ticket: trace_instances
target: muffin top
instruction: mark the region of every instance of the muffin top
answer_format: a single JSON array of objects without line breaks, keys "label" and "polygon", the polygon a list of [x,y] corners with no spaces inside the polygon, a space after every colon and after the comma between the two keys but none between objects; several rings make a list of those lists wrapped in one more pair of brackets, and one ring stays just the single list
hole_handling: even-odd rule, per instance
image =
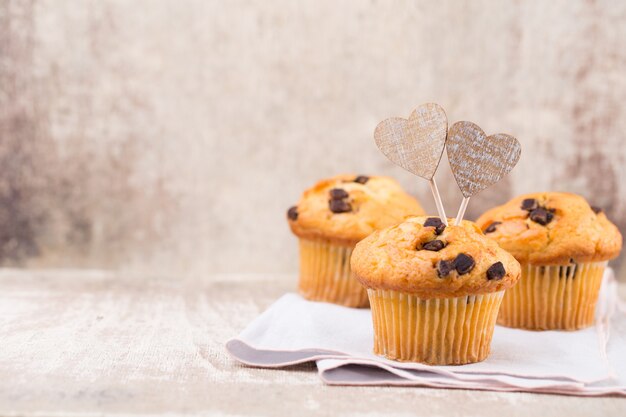
[{"label": "muffin top", "polygon": [[351,267],[357,279],[367,288],[393,290],[413,294],[425,299],[453,297],[489,293],[504,290],[514,285],[520,277],[520,266],[514,257],[499,247],[497,243],[485,237],[478,226],[469,221],[462,221],[459,226],[452,226],[453,220],[449,219],[449,226],[445,227],[439,218],[421,216],[411,218],[398,225],[377,231],[356,245],[351,258]]},{"label": "muffin top", "polygon": [[561,265],[571,263],[605,261],[617,257],[622,247],[622,237],[616,226],[610,222],[601,210],[590,206],[583,197],[571,193],[551,192],[522,195],[515,198],[503,205],[493,208],[479,217],[477,223],[488,237],[498,242],[500,246],[515,256],[518,261],[536,265]]},{"label": "muffin top", "polygon": [[388,177],[344,174],[320,181],[311,188],[305,191],[297,205],[288,209],[287,216],[291,230],[299,237],[327,239],[339,244],[353,245],[376,230],[399,223],[408,216],[425,213],[416,200],[405,192],[396,181]]}]

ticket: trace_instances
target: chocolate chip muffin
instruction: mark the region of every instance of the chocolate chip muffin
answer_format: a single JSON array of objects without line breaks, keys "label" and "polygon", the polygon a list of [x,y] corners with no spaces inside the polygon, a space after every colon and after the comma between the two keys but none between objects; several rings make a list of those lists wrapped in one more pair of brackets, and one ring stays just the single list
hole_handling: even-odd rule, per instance
[{"label": "chocolate chip muffin", "polygon": [[352,254],[351,265],[354,275],[367,289],[372,311],[374,330],[374,352],[394,360],[420,362],[437,365],[457,365],[482,361],[488,356],[497,314],[505,290],[514,286],[520,276],[520,266],[513,256],[499,247],[495,242],[485,237],[478,226],[468,220],[455,227],[450,219],[446,228],[439,218],[413,217],[398,225],[375,232],[357,244]]},{"label": "chocolate chip muffin", "polygon": [[408,216],[422,214],[423,210],[416,200],[404,192],[396,181],[388,177],[355,175],[337,175],[319,182],[305,192],[296,206],[290,208],[287,213],[288,222],[293,233],[299,237],[300,255],[300,272],[299,291],[306,298],[310,300],[331,302],[351,307],[367,307],[368,303],[367,294],[363,288],[351,275],[349,260],[355,244],[376,230],[399,223]]},{"label": "chocolate chip muffin", "polygon": [[519,284],[505,295],[498,322],[505,326],[535,330],[574,330],[591,326],[594,321],[595,308],[604,271],[607,261],[618,256],[622,246],[622,237],[616,226],[610,222],[601,210],[590,206],[583,197],[569,193],[547,192],[520,196],[483,214],[477,222],[487,236],[499,243],[501,247],[511,253],[522,264],[522,277]]}]

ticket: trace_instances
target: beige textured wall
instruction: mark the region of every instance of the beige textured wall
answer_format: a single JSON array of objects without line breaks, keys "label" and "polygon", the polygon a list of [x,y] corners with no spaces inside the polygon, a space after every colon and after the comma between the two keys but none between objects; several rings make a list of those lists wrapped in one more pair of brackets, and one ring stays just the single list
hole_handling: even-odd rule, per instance
[{"label": "beige textured wall", "polygon": [[[504,131],[515,135],[523,145],[522,160],[509,178],[471,201],[469,217],[518,193],[542,190],[565,190],[581,193],[605,210],[626,232],[626,105],[626,1],[288,1],[26,1],[0,0],[0,260],[8,265],[108,267],[163,273],[206,275],[215,272],[295,272],[296,242],[285,227],[284,212],[314,180],[340,172],[393,174],[429,208],[434,209],[426,184],[390,164],[375,148],[371,134],[377,122],[391,115],[407,115],[416,104],[433,100],[446,107],[450,121],[473,120],[489,132]],[[461,197],[444,162],[437,176],[449,211],[455,211]]]}]

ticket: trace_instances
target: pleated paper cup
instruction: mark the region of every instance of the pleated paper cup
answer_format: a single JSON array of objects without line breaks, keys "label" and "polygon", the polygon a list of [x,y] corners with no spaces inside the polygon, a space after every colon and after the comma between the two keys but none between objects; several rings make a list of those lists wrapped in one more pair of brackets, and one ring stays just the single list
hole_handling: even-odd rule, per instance
[{"label": "pleated paper cup", "polygon": [[522,275],[517,285],[506,291],[498,319],[498,324],[509,327],[519,328],[531,330],[576,330],[592,326],[595,318],[595,310],[603,275],[607,261],[587,263],[550,266],[535,266],[528,264],[522,264]]},{"label": "pleated paper cup", "polygon": [[374,352],[392,360],[423,363],[435,365],[459,365],[482,361],[489,355],[492,336],[502,297],[503,291],[485,294],[446,298],[422,299],[414,295],[390,290],[368,289],[374,328]]},{"label": "pleated paper cup", "polygon": [[299,293],[309,300],[329,302],[350,307],[367,307],[369,303],[366,290],[351,274],[350,259],[354,246],[344,246],[335,244],[326,240],[318,240],[299,238],[300,252],[300,270]]}]

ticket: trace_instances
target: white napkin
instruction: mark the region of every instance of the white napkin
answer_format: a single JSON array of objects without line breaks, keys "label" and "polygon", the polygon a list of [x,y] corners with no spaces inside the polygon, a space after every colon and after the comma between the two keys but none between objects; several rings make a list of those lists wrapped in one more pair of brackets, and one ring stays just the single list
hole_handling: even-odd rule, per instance
[{"label": "white napkin", "polygon": [[248,365],[264,367],[281,367],[303,362],[316,361],[320,377],[325,383],[337,385],[404,385],[508,391],[546,392],[579,395],[626,394],[626,308],[617,300],[616,285],[609,271],[605,277],[598,307],[597,322],[594,327],[574,332],[545,331],[535,332],[496,326],[493,337],[490,356],[483,362],[460,366],[433,366],[416,363],[403,363],[389,360],[372,354],[373,334],[370,310],[346,308],[332,304],[308,301],[296,294],[286,294],[255,320],[237,337],[227,342],[227,350],[237,360]]}]

